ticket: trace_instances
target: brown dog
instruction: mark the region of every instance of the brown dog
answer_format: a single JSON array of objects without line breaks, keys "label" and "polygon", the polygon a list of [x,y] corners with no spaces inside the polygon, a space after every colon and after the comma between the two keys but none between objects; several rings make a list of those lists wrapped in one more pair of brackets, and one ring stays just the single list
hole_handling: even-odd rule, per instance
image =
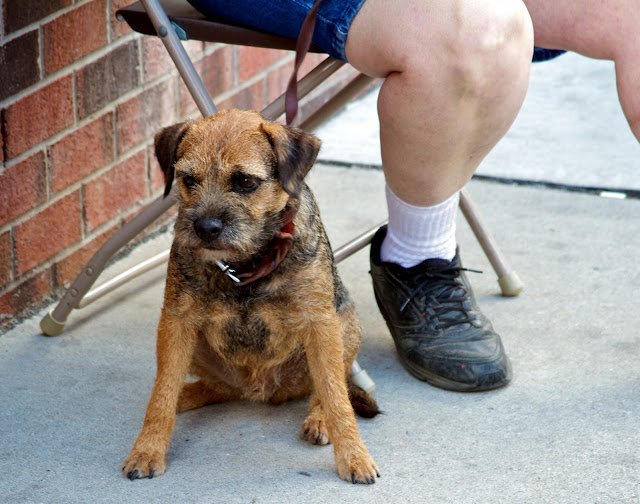
[{"label": "brown dog", "polygon": [[[209,404],[241,398],[277,403],[310,395],[309,414],[302,426],[301,437],[315,444],[333,443],[339,477],[349,481],[373,483],[380,474],[359,435],[353,408],[364,416],[374,416],[379,410],[370,396],[348,384],[348,374],[360,346],[361,330],[352,304],[336,272],[333,257],[312,194],[303,180],[315,160],[321,141],[303,131],[265,120],[258,112],[224,111],[198,122],[185,122],[162,130],[156,137],[156,154],[165,175],[167,195],[176,176],[179,208],[169,263],[164,302],[157,335],[157,376],[140,435],[121,469],[129,479],[158,476],[165,471],[165,456],[177,413]],[[185,383],[188,372],[196,376],[198,381]]]}]

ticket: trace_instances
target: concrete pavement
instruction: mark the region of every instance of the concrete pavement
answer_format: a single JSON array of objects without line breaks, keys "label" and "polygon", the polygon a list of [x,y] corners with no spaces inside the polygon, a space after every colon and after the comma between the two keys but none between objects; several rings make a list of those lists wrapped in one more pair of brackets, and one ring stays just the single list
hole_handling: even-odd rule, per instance
[{"label": "concrete pavement", "polygon": [[[638,253],[640,249],[640,199],[613,199],[541,187],[472,180],[468,188],[502,249],[526,285],[519,298],[502,298],[491,268],[464,221],[460,218],[458,234],[464,264],[485,274],[469,274],[480,305],[502,336],[514,368],[514,381],[502,390],[478,394],[458,394],[435,389],[408,376],[399,363],[385,325],[376,308],[369,279],[366,249],[341,263],[339,270],[354,298],[366,333],[358,361],[378,384],[374,394],[385,414],[373,420],[358,420],[362,435],[383,474],[375,486],[351,485],[336,478],[331,447],[310,446],[296,438],[307,407],[304,400],[277,407],[241,402],[213,406],[179,415],[173,437],[167,474],[152,480],[127,481],[118,470],[139,432],[155,374],[154,342],[163,289],[164,272],[162,266],[71,316],[64,333],[55,339],[39,335],[39,315],[0,336],[0,503],[354,503],[640,503],[640,365],[640,323]],[[318,163],[310,175],[332,243],[336,247],[385,218],[383,179],[379,170]],[[593,166],[594,177],[619,149],[618,139],[597,138],[599,148],[590,150],[574,136],[569,148],[578,165]],[[140,246],[104,273],[106,279],[169,245],[170,232]],[[629,154],[615,161],[624,171],[639,164],[638,151],[630,146]],[[514,166],[528,155],[521,148],[505,154]],[[615,189],[635,188],[636,180],[632,176],[615,183]],[[322,156],[330,156],[328,141]],[[549,128],[540,117],[540,129]],[[370,154],[363,142],[363,157]]]}]

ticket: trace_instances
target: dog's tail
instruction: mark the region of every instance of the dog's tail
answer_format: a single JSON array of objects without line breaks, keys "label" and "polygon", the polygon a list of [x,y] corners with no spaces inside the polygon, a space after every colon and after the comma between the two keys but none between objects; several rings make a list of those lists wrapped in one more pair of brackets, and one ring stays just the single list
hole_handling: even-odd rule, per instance
[{"label": "dog's tail", "polygon": [[367,392],[349,382],[348,385],[348,395],[352,406],[356,414],[364,418],[372,418],[381,413],[374,398],[370,396]]}]

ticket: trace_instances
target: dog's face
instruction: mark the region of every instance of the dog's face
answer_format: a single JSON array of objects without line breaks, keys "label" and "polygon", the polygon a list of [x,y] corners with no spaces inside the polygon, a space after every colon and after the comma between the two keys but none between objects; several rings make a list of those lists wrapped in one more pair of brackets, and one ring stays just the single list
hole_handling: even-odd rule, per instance
[{"label": "dog's face", "polygon": [[169,193],[175,177],[179,191],[179,212],[176,223],[176,236],[184,245],[200,250],[205,260],[242,261],[264,248],[282,225],[282,214],[289,201],[298,199],[303,188],[303,179],[313,165],[321,143],[316,137],[297,129],[268,121],[256,112],[230,110],[221,112],[197,122],[188,121],[164,129],[156,135],[155,144],[156,154],[165,175],[165,195]]}]

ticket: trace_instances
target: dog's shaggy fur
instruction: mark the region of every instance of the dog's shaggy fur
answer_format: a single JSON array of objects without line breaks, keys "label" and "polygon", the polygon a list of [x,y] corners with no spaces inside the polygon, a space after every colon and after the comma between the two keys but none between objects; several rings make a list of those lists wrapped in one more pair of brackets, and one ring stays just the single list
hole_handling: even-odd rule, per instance
[{"label": "dog's shaggy fur", "polygon": [[[165,471],[165,456],[177,412],[209,404],[241,398],[275,403],[310,395],[309,413],[301,428],[300,436],[316,444],[333,443],[338,474],[347,481],[373,483],[379,470],[361,440],[352,407],[367,417],[379,412],[373,398],[348,384],[349,371],[360,346],[361,330],[351,300],[336,273],[333,257],[313,196],[303,180],[315,160],[320,144],[316,136],[266,120],[256,112],[224,111],[198,122],[185,122],[162,130],[156,137],[156,153],[165,175],[167,194],[175,177],[178,187],[178,212],[157,339],[157,376],[141,432],[121,470],[129,479],[158,476]],[[236,285],[215,263],[220,260],[238,271],[255,269],[270,253],[279,260],[276,268],[247,285]],[[279,236],[289,237],[290,252],[282,251],[284,242]],[[197,377],[199,381],[185,383],[188,372]],[[284,226],[287,216],[295,216],[292,223]]]}]

